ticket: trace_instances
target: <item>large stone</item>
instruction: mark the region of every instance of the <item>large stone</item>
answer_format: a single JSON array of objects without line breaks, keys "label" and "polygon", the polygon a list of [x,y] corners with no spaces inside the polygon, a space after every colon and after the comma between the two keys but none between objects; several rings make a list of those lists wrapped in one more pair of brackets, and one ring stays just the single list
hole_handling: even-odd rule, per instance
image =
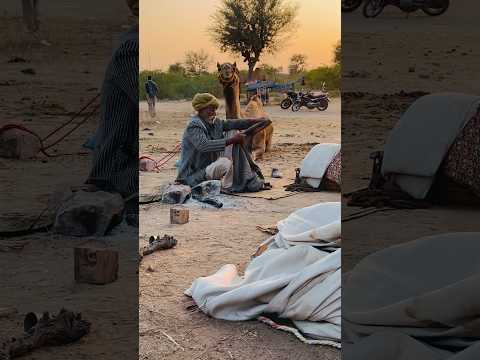
[{"label": "large stone", "polygon": [[191,190],[190,186],[184,185],[169,185],[164,191],[162,195],[162,202],[170,204],[181,204],[188,200],[191,196]]},{"label": "large stone", "polygon": [[13,128],[6,130],[0,130],[0,157],[18,159],[26,159],[35,157],[40,151],[42,147],[40,140],[34,135],[24,130]]},{"label": "large stone", "polygon": [[54,226],[54,232],[65,235],[76,236],[89,236],[93,235],[100,236],[104,236],[111,227],[121,222],[124,205],[124,201],[120,195],[101,191],[93,192],[78,191],[65,199],[63,203],[59,208],[56,214]]}]

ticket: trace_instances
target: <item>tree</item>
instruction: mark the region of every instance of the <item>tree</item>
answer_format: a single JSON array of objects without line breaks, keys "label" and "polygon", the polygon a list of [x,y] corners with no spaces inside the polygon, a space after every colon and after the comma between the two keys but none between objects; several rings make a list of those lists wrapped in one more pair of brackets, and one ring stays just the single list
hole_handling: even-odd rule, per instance
[{"label": "tree", "polygon": [[279,67],[277,68],[271,65],[267,64],[262,64],[258,67],[264,75],[269,79],[272,80],[276,80],[279,74],[281,73],[282,69],[283,68]]},{"label": "tree", "polygon": [[334,58],[333,60],[335,64],[340,65],[341,61],[341,42],[339,41],[336,45],[334,49]]},{"label": "tree", "polygon": [[177,62],[175,63],[170,65],[168,71],[170,73],[180,74],[185,75],[186,71],[185,67],[179,62]]},{"label": "tree", "polygon": [[306,62],[307,56],[303,54],[295,54],[290,58],[289,71],[290,75],[293,75],[301,73],[305,71],[306,69]]},{"label": "tree", "polygon": [[212,61],[209,55],[203,50],[197,51],[199,52],[191,51],[187,52],[185,56],[185,68],[188,75],[195,75],[193,76],[199,75],[203,73],[208,73],[208,69],[209,65]]},{"label": "tree", "polygon": [[213,25],[209,30],[214,41],[219,44],[221,51],[228,52],[241,55],[248,66],[248,80],[253,80],[253,71],[263,52],[274,53],[294,28],[296,16],[298,12],[298,6],[291,5],[284,0],[222,0],[222,4],[212,18]]}]

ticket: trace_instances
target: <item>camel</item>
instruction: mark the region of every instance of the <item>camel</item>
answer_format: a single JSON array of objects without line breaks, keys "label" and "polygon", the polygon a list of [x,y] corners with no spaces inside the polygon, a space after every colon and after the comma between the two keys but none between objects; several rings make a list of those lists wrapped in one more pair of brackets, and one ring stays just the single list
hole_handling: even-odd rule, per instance
[{"label": "camel", "polygon": [[[252,157],[254,161],[263,157],[264,152],[271,152],[272,145],[273,125],[269,125],[264,129],[255,134],[248,145],[252,153]],[[244,111],[244,117],[247,118],[260,118],[258,117],[268,118],[268,114],[265,112],[261,98],[257,95],[251,96],[251,98]]]},{"label": "camel", "polygon": [[[219,81],[223,87],[226,106],[226,119],[253,118],[268,117],[263,107],[261,100],[256,96],[251,98],[245,109],[245,113],[241,112],[240,99],[240,83],[239,72],[236,63],[225,63],[221,65],[217,63],[218,74]],[[263,157],[264,152],[271,151],[272,138],[273,132],[273,124],[255,134],[251,140],[249,145],[249,149],[252,153],[252,157],[254,161]]]}]

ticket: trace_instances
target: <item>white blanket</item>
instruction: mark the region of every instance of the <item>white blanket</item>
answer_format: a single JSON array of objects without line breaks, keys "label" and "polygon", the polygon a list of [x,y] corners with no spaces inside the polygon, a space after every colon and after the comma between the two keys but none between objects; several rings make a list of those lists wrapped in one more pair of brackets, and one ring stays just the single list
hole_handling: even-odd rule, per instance
[{"label": "white blanket", "polygon": [[[213,275],[196,279],[185,294],[192,297],[201,310],[207,314],[216,318],[234,321],[254,319],[263,314],[273,313],[282,318],[291,319],[302,332],[313,338],[337,342],[338,347],[340,342],[341,302],[341,250],[330,253],[318,250],[311,246],[299,245],[284,247],[272,247],[259,256],[253,259],[247,267],[243,276],[239,274],[235,266],[231,264],[224,265]],[[315,241],[314,235],[335,233],[330,230],[323,232],[319,229],[330,223],[340,221],[340,203],[326,203],[299,210],[281,223],[279,236],[290,238],[309,238]],[[316,222],[310,213],[315,213],[318,217]],[[294,218],[298,219],[299,223],[295,225]],[[321,208],[326,216],[323,220]]]},{"label": "white blanket", "polygon": [[330,246],[335,244],[339,244],[341,236],[341,204],[338,202],[327,202],[300,209],[292,213],[285,219],[278,222],[277,227],[279,231],[274,238],[276,246],[280,248],[286,248],[296,245]]},{"label": "white blanket", "polygon": [[340,144],[323,143],[315,145],[309,152],[303,160],[300,167],[300,177],[305,179],[308,184],[314,188],[318,188],[328,167],[335,157],[339,152],[341,148]]},{"label": "white blanket", "polygon": [[384,359],[393,360],[419,359],[426,360],[480,360],[480,233],[454,233],[428,237],[380,251],[365,258],[353,269],[343,284],[343,321],[344,358],[350,360]]},{"label": "white blanket", "polygon": [[476,96],[454,93],[441,93],[421,97],[410,106],[392,131],[386,143],[382,168],[382,174],[394,174],[396,183],[401,189],[417,199],[424,199],[428,193],[442,161],[456,138],[467,122],[475,113],[480,102],[480,97]]}]

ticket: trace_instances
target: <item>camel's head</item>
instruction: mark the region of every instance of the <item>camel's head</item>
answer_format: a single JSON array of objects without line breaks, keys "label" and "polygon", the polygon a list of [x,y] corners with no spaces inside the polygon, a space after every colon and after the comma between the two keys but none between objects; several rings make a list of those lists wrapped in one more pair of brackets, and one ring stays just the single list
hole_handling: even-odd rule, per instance
[{"label": "camel's head", "polygon": [[234,82],[239,80],[239,72],[235,61],[233,64],[227,63],[221,64],[221,65],[217,62],[218,75],[219,79],[222,84],[230,84]]}]

